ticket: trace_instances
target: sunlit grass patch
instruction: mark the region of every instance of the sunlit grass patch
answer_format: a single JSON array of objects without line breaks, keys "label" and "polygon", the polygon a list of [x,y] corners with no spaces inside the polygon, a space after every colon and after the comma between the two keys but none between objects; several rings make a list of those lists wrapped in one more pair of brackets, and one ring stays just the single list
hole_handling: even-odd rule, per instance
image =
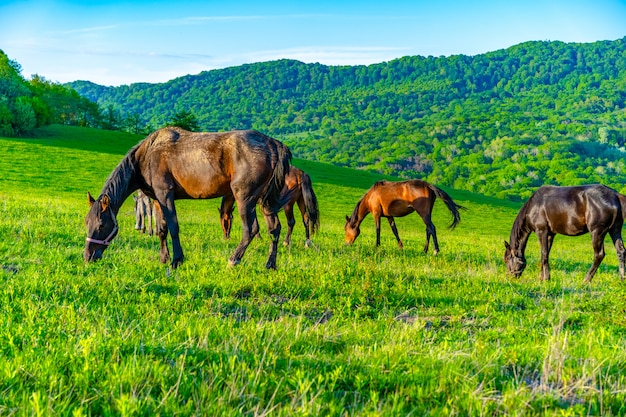
[{"label": "sunlit grass patch", "polygon": [[[390,230],[383,224],[381,246],[376,249],[373,220],[365,219],[359,239],[351,246],[344,245],[344,218],[375,178],[354,173],[350,184],[342,183],[337,168],[306,161],[320,203],[322,226],[311,249],[304,248],[302,224],[296,224],[291,247],[280,246],[277,271],[267,271],[264,266],[270,242],[261,220],[263,238],[253,240],[240,266],[228,267],[228,259],[242,234],[237,218],[230,241],[224,240],[217,219],[218,200],[177,202],[185,264],[175,270],[159,263],[158,238],[135,231],[131,200],[119,212],[120,233],[99,263],[85,264],[82,257],[85,236],[86,190],[96,194],[122,154],[95,153],[78,146],[59,146],[62,137],[50,136],[44,144],[0,140],[20,155],[19,163],[0,160],[9,180],[0,192],[0,414],[95,415],[403,415],[624,415],[626,291],[618,276],[615,250],[607,243],[607,255],[591,285],[581,282],[593,258],[589,235],[577,238],[557,237],[551,256],[552,281],[539,281],[539,245],[532,236],[527,251],[528,267],[521,279],[507,276],[502,260],[504,246],[519,205],[447,189],[456,202],[467,207],[456,230],[448,230],[449,212],[438,202],[434,212],[441,248],[439,255],[424,254],[425,228],[419,216],[410,215],[396,222],[405,247],[400,251]],[[39,164],[44,147],[50,164]]]}]

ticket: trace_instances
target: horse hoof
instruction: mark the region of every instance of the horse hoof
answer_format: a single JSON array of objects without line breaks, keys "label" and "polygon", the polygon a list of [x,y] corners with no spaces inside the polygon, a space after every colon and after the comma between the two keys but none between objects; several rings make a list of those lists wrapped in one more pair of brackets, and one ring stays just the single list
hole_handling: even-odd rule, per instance
[{"label": "horse hoof", "polygon": [[439,252],[439,250],[434,250],[433,253],[433,255],[437,255]]},{"label": "horse hoof", "polygon": [[276,264],[274,263],[270,263],[269,261],[266,265],[266,269],[276,270],[277,268]]},{"label": "horse hoof", "polygon": [[313,245],[311,240],[306,240],[305,245],[304,244],[305,248],[311,248]]},{"label": "horse hoof", "polygon": [[230,259],[228,263],[229,267],[233,267],[239,264],[240,262],[240,260],[234,260]]}]

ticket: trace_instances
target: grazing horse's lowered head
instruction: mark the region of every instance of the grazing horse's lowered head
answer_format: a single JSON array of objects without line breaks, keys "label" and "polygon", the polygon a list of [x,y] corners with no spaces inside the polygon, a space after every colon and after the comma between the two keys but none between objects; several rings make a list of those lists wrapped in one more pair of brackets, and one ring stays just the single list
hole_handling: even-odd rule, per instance
[{"label": "grazing horse's lowered head", "polygon": [[84,253],[84,259],[86,262],[100,260],[104,251],[111,243],[113,238],[118,234],[118,225],[115,214],[111,207],[110,199],[108,195],[104,195],[95,200],[88,192],[88,198],[90,209],[85,219],[85,223],[87,227],[87,235]]},{"label": "grazing horse's lowered head", "polygon": [[505,245],[504,260],[508,273],[519,279],[525,269],[527,264],[526,260],[524,256],[517,256],[514,252],[509,243],[505,241],[504,244]]},{"label": "grazing horse's lowered head", "polygon": [[354,243],[354,242],[360,234],[360,225],[356,221],[352,221],[350,217],[346,215],[346,223],[344,227],[345,233],[345,244],[350,245]]}]

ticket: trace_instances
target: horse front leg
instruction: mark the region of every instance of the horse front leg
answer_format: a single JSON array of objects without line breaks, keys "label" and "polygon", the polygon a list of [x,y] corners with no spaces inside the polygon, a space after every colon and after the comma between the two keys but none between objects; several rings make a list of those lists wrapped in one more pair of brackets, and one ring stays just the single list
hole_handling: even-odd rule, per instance
[{"label": "horse front leg", "polygon": [[376,237],[376,247],[379,247],[380,245],[380,215],[378,214],[373,214],[375,223]]},{"label": "horse front leg", "polygon": [[[159,198],[159,202],[164,219],[167,226],[166,229],[170,234],[172,242],[173,257],[171,265],[174,269],[183,264],[184,256],[179,236],[179,226],[174,201],[173,192],[168,192],[165,197]],[[164,245],[167,251],[167,244],[164,237],[161,241],[161,258],[163,262]]]},{"label": "horse front leg", "polygon": [[403,244],[399,236],[397,228],[395,223],[395,219],[392,217],[387,217],[390,226],[393,233],[397,240],[398,246],[401,249],[403,249]]},{"label": "horse front leg", "polygon": [[540,243],[541,251],[541,274],[540,279],[545,281],[550,280],[549,255],[552,245],[554,235],[550,233],[546,230],[538,230],[536,233]]},{"label": "horse front leg", "polygon": [[592,265],[585,277],[584,282],[590,283],[592,279],[605,256],[604,244],[604,240],[606,233],[592,233],[592,243],[594,251],[594,260]]},{"label": "horse front leg", "polygon": [[271,240],[269,253],[267,262],[266,263],[266,269],[277,269],[276,263],[278,246],[278,242],[280,237],[281,225],[277,213],[268,210],[264,210],[264,215],[268,229],[268,231]]}]

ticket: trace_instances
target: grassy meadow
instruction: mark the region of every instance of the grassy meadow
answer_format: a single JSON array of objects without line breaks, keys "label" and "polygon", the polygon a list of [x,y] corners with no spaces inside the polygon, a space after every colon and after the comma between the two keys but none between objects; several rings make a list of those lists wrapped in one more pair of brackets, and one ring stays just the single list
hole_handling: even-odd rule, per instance
[{"label": "grassy meadow", "polygon": [[321,228],[311,249],[304,249],[304,232],[299,218],[290,248],[280,247],[277,271],[266,271],[267,235],[251,244],[240,266],[229,268],[227,260],[240,238],[240,223],[236,218],[230,242],[223,240],[217,217],[218,200],[177,202],[185,263],[175,271],[159,263],[157,238],[135,231],[131,198],[118,213],[121,231],[100,262],[87,265],[82,260],[88,192],[98,195],[108,175],[139,137],[116,132],[54,126],[40,130],[34,139],[0,139],[0,415],[93,415],[328,416],[467,415],[626,415],[626,284],[619,281],[615,251],[607,239],[607,255],[591,285],[582,282],[593,256],[589,235],[576,238],[557,236],[551,256],[552,281],[539,282],[539,245],[533,235],[527,251],[529,267],[519,280],[506,275],[501,256],[519,204],[448,189],[455,202],[467,207],[456,230],[447,230],[451,215],[439,200],[433,213],[442,252],[436,256],[422,253],[426,229],[416,214],[396,220],[405,249],[400,251],[386,222],[382,223],[381,247],[374,248],[375,234],[371,216],[363,222],[361,235],[353,246],[343,245],[343,224],[359,198],[379,176],[298,159],[293,163],[310,174],[321,206]]}]

